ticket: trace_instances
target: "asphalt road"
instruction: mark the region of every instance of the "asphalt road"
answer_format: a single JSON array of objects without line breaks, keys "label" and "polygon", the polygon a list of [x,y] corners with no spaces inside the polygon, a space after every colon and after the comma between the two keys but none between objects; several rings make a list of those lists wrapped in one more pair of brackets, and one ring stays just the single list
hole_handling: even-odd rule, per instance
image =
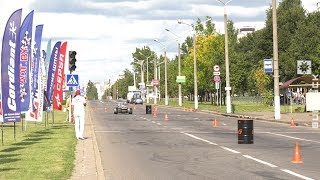
[{"label": "asphalt road", "polygon": [[[292,128],[285,124],[258,121],[254,121],[254,144],[238,144],[238,126],[236,118],[226,117],[200,112],[186,112],[179,109],[159,107],[157,117],[152,114],[146,114],[146,105],[136,105],[132,115],[126,114],[113,114],[113,107],[117,104],[112,101],[105,102],[97,101],[91,101],[92,117],[96,136],[106,179],[117,180],[175,180],[244,179],[273,179],[320,179],[320,134],[319,130],[301,126]],[[293,158],[295,143],[299,144],[302,159],[304,163],[296,164],[291,162]],[[213,121],[216,117],[219,127],[213,127]],[[168,121],[164,120],[167,112]]]}]

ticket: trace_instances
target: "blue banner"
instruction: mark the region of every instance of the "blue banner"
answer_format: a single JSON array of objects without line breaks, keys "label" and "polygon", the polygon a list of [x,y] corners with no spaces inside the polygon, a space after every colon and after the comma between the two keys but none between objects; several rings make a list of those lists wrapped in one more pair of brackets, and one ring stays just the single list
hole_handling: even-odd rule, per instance
[{"label": "blue banner", "polygon": [[30,102],[31,98],[30,93],[30,73],[29,75],[30,70],[31,56],[31,51],[32,33],[33,17],[34,11],[31,11],[26,17],[23,22],[21,26],[20,33],[20,42],[18,47],[20,48],[20,99],[21,111],[24,112],[28,111],[30,107]]},{"label": "blue banner", "polygon": [[47,84],[46,91],[45,95],[47,100],[47,103],[45,103],[46,107],[46,111],[50,111],[52,110],[51,107],[52,102],[54,86],[55,76],[57,65],[57,63],[59,56],[60,51],[61,43],[59,40],[55,45],[52,50],[51,56],[49,64],[47,80]]},{"label": "blue banner", "polygon": [[20,89],[19,75],[20,57],[19,43],[22,9],[18,9],[9,18],[4,31],[3,39],[2,43],[1,64],[1,95],[2,93],[0,108],[1,121],[6,122],[18,122],[21,120],[20,116],[21,112],[19,95]]},{"label": "blue banner", "polygon": [[[37,95],[39,94],[38,89],[38,78],[39,72],[38,74],[40,62],[40,55],[41,41],[42,37],[43,25],[38,25],[36,26],[35,35],[35,42],[33,50],[33,56],[31,74],[31,85],[32,109],[33,110],[37,109],[37,108],[33,102],[34,102],[33,100],[38,98]],[[41,76],[40,78],[42,78]]]}]

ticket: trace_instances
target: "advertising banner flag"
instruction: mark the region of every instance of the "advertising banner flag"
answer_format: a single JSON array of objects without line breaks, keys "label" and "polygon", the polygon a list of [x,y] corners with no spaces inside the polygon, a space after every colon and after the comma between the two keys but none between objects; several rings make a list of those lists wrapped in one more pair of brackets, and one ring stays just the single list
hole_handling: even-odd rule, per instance
[{"label": "advertising banner flag", "polygon": [[47,112],[52,110],[51,107],[53,95],[54,84],[55,80],[55,76],[59,55],[61,43],[62,42],[58,41],[53,48],[52,51],[50,60],[49,65],[47,80],[47,84],[45,96],[46,96],[47,103],[45,104]]},{"label": "advertising banner flag", "polygon": [[[42,54],[42,55],[39,62],[39,66],[37,74],[38,74],[37,83],[37,88],[35,96],[32,98],[34,98],[33,103],[33,108],[30,108],[28,112],[26,114],[26,120],[29,121],[35,121],[40,122],[42,121],[43,113],[44,95],[44,85],[43,87],[44,82],[42,77],[44,76],[44,69],[43,71],[44,65],[44,60],[45,62],[44,54]],[[40,51],[39,52],[40,54]]]},{"label": "advertising banner flag", "polygon": [[[47,47],[45,59],[45,71],[48,72],[49,65],[51,54],[51,40],[50,38],[47,44]],[[46,74],[47,76],[47,73]]]},{"label": "advertising banner flag", "polygon": [[64,69],[65,61],[66,50],[67,46],[67,42],[65,42],[61,45],[57,67],[55,77],[54,89],[53,108],[56,110],[62,110],[62,106],[63,90]]},{"label": "advertising banner flag", "polygon": [[40,55],[41,41],[42,35],[43,25],[38,25],[37,27],[36,25],[35,36],[35,42],[33,50],[33,57],[31,61],[31,71],[30,75],[31,79],[31,108],[29,108],[27,113],[26,114],[26,120],[35,121],[39,121],[38,116],[39,110],[42,111],[42,108],[41,110],[39,109],[40,101],[43,101],[43,96],[41,100],[39,96],[41,92],[38,90],[43,90],[43,87],[39,88],[39,83],[38,79],[42,79],[42,77],[38,74],[42,75],[39,73],[40,59]]},{"label": "advertising banner flag", "polygon": [[24,112],[28,111],[30,104],[31,97],[30,92],[30,73],[29,75],[30,70],[31,56],[31,51],[32,33],[33,17],[34,11],[31,11],[26,17],[23,22],[21,26],[20,33],[20,42],[18,47],[20,48],[20,72],[19,76],[20,80],[20,101],[21,111]]},{"label": "advertising banner flag", "polygon": [[21,19],[22,13],[22,9],[18,9],[11,15],[7,22],[4,32],[2,44],[1,63],[1,90],[0,99],[1,97],[0,106],[0,120],[3,122],[18,122],[21,120],[20,115],[21,111],[20,106],[20,97],[19,99],[20,85],[19,77],[20,69],[19,70],[20,62],[20,57],[19,43]]}]

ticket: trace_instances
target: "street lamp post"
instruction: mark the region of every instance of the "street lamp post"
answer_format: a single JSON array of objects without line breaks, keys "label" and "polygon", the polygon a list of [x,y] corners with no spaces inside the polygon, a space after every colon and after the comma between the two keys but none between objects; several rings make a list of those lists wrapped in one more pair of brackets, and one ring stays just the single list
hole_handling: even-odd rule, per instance
[{"label": "street lamp post", "polygon": [[231,113],[231,103],[230,90],[231,92],[229,73],[229,63],[228,46],[228,37],[227,20],[227,13],[226,8],[227,4],[231,2],[233,0],[230,0],[226,2],[220,1],[222,0],[216,0],[220,2],[224,5],[224,21],[225,39],[225,57],[226,75],[226,88],[225,86],[226,93],[226,97],[227,113]]},{"label": "street lamp post", "polygon": [[279,120],[280,118],[280,105],[279,86],[279,75],[278,56],[278,51],[277,26],[277,19],[276,4],[276,0],[272,0],[273,18],[273,56],[274,56],[273,60],[274,70],[274,100],[275,116],[275,120]]},{"label": "street lamp post", "polygon": [[164,55],[165,61],[164,59],[165,67],[165,105],[168,105],[168,101],[167,86],[167,59],[166,52],[166,48],[159,40],[155,39],[154,41],[159,43],[160,44],[164,47]]},{"label": "street lamp post", "polygon": [[[157,63],[155,58],[154,61],[154,80],[157,80]],[[157,97],[158,97],[157,93],[158,89],[157,90],[157,85],[153,85],[154,89],[155,96],[154,99],[154,104],[157,104]]]},{"label": "street lamp post", "polygon": [[[180,50],[180,43],[178,39],[180,37],[178,36],[174,33],[169,30],[170,29],[164,29],[168,32],[169,32],[177,38],[178,46],[178,76],[181,76],[181,62],[180,53],[181,55]],[[181,83],[179,83],[178,86],[179,90],[178,90],[179,106],[182,106],[182,99],[181,95],[182,97],[181,88]]]},{"label": "street lamp post", "polygon": [[196,52],[196,32],[194,28],[195,27],[191,25],[180,20],[178,20],[178,23],[181,24],[185,24],[191,27],[192,27],[194,35],[193,33],[193,38],[194,54],[194,107],[196,111],[198,108],[198,95],[197,78],[197,69]]},{"label": "street lamp post", "polygon": [[[144,75],[143,66],[144,60],[139,60],[135,58],[133,59],[135,59],[140,63],[136,63],[140,65],[141,75],[141,81],[143,87],[144,79]],[[141,95],[142,93],[142,97],[144,100],[144,94],[142,90]]]},{"label": "street lamp post", "polygon": [[[149,87],[147,85],[148,81],[149,83],[149,79],[148,72],[149,74],[148,70],[148,66],[149,62],[148,60],[152,55],[153,54],[149,54],[151,55],[146,58],[147,64],[147,84],[146,82],[147,90],[147,103],[149,103]],[[139,52],[140,54],[144,56],[140,51]]]}]

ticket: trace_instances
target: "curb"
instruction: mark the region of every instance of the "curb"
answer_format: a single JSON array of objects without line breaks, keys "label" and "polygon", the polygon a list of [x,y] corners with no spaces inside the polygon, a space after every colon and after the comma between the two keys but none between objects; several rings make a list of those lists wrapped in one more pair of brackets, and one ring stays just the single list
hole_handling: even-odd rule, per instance
[{"label": "curb", "polygon": [[[229,114],[223,113],[207,110],[199,110],[199,109],[195,112],[202,112],[206,113],[219,115],[227,117],[243,118],[248,119],[257,120],[261,121],[270,122],[286,124],[291,124],[291,122],[289,122],[281,120],[268,119],[256,117],[254,116],[239,114]],[[296,122],[295,124],[296,126],[300,126],[311,127],[311,125],[306,123],[300,123]],[[171,107],[163,105],[157,105],[159,106],[167,108],[172,108],[181,110],[183,108],[179,107]]]},{"label": "curb", "polygon": [[103,180],[105,179],[105,177],[102,164],[101,158],[97,142],[96,136],[95,134],[93,125],[91,117],[91,112],[89,109],[88,118],[90,121],[92,134],[93,142],[94,155],[95,159],[95,164],[96,168],[97,178],[100,180],[100,179]]}]

